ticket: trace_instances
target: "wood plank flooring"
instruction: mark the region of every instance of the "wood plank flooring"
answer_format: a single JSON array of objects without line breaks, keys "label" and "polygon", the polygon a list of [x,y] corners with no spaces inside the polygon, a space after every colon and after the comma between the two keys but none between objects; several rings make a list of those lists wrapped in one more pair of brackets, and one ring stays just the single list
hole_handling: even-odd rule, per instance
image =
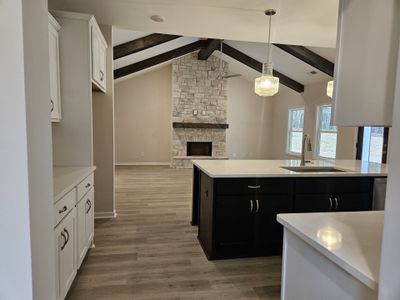
[{"label": "wood plank flooring", "polygon": [[281,257],[270,257],[212,261],[207,261],[197,240],[197,227],[190,226],[191,210],[192,171],[187,169],[174,169],[158,166],[116,167],[116,207],[118,215],[116,219],[96,220],[95,229],[95,248],[91,249],[78,274],[67,298],[71,299],[105,299],[112,300],[139,299],[276,299],[280,298]]}]

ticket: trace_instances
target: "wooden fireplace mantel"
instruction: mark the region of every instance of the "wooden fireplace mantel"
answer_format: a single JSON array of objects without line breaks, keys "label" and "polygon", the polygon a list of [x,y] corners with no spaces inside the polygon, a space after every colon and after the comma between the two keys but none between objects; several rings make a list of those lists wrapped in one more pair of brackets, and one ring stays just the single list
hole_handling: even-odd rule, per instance
[{"label": "wooden fireplace mantel", "polygon": [[198,123],[180,122],[172,122],[173,128],[191,128],[206,129],[204,128],[213,129],[225,129],[229,128],[229,124],[209,123]]}]

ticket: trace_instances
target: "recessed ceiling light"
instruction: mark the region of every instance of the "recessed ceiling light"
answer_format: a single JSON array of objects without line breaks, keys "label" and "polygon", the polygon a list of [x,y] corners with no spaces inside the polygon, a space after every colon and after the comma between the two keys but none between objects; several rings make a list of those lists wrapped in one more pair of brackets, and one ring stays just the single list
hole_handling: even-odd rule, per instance
[{"label": "recessed ceiling light", "polygon": [[160,15],[153,15],[149,18],[155,22],[163,22],[165,21],[165,17],[164,17]]}]

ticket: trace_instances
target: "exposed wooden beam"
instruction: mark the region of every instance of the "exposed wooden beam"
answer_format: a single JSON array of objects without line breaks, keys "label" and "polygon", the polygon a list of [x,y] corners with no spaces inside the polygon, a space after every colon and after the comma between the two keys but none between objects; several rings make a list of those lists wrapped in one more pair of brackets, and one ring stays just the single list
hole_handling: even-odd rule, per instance
[{"label": "exposed wooden beam", "polygon": [[208,39],[207,42],[207,46],[206,44],[205,48],[201,49],[198,54],[198,59],[201,60],[206,60],[211,56],[214,51],[220,48],[220,46],[221,40],[215,39]]},{"label": "exposed wooden beam", "polygon": [[312,51],[303,46],[292,45],[280,44],[274,44],[275,46],[292,55],[306,63],[310,65],[332,77],[334,73],[334,63],[333,63]]},{"label": "exposed wooden beam", "polygon": [[[259,72],[262,72],[262,63],[253,58],[252,58],[240,51],[224,43],[223,46],[223,53]],[[280,83],[300,93],[304,92],[304,85],[273,69],[274,76],[279,77]]]},{"label": "exposed wooden beam", "polygon": [[200,40],[189,44],[175,49],[141,61],[129,65],[118,69],[114,70],[114,78],[116,79],[139,71],[173,59],[187,54],[196,51],[205,47],[205,40]]},{"label": "exposed wooden beam", "polygon": [[182,37],[178,35],[174,35],[164,34],[154,33],[156,34],[151,34],[138,39],[133,40],[117,46],[113,47],[113,58],[116,59],[138,52],[148,48],[153,47],[172,40]]}]

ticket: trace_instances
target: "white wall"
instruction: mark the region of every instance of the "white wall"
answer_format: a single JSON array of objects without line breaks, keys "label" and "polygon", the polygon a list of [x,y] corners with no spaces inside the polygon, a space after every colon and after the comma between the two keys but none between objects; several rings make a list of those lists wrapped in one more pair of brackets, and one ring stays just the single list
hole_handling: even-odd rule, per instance
[{"label": "white wall", "polygon": [[398,156],[400,152],[400,65],[397,66],[397,80],[395,96],[392,123],[392,127],[390,131],[389,144],[389,154],[388,161],[389,167],[388,181],[385,204],[384,222],[382,246],[379,285],[379,300],[398,300],[400,293],[400,261],[398,256],[400,245],[400,200],[399,202],[400,188],[399,184],[400,176],[400,160]]},{"label": "white wall", "polygon": [[[294,156],[286,154],[287,144],[288,116],[288,109],[304,107],[305,111],[304,120],[304,133],[310,134],[312,138],[313,151],[307,154],[307,159],[317,158],[316,153],[316,126],[317,106],[331,103],[331,99],[326,94],[326,82],[305,85],[305,91],[301,94],[286,88],[282,89],[278,94],[273,97],[273,138],[272,157],[275,159],[298,159],[298,156]],[[338,159],[355,159],[356,152],[357,128],[353,127],[339,127],[338,130],[336,157]]]},{"label": "white wall", "polygon": [[236,159],[269,159],[271,155],[272,133],[272,99],[257,96],[254,92],[254,82],[238,77],[228,79],[228,90],[227,121],[229,125],[227,132],[226,154],[229,158]]},{"label": "white wall", "polygon": [[106,93],[100,92],[93,92],[92,96],[93,116],[93,153],[94,163],[96,170],[94,177],[96,187],[95,192],[95,213],[97,214],[113,216],[115,211],[114,198],[114,109],[114,93],[113,68],[112,27],[108,25],[100,26],[108,46],[106,53]]},{"label": "white wall", "polygon": [[7,47],[0,47],[0,82],[2,93],[0,115],[0,137],[2,146],[0,148],[0,190],[2,199],[0,213],[0,235],[3,242],[0,248],[0,299],[55,299],[55,279],[54,254],[52,169],[51,134],[49,104],[49,80],[47,14],[47,1],[14,0],[0,2],[0,36],[7,41]]},{"label": "white wall", "polygon": [[170,163],[171,159],[171,130],[172,126],[171,115],[172,86],[171,79],[171,64],[158,69],[121,81],[115,84],[115,141],[116,163]]}]

